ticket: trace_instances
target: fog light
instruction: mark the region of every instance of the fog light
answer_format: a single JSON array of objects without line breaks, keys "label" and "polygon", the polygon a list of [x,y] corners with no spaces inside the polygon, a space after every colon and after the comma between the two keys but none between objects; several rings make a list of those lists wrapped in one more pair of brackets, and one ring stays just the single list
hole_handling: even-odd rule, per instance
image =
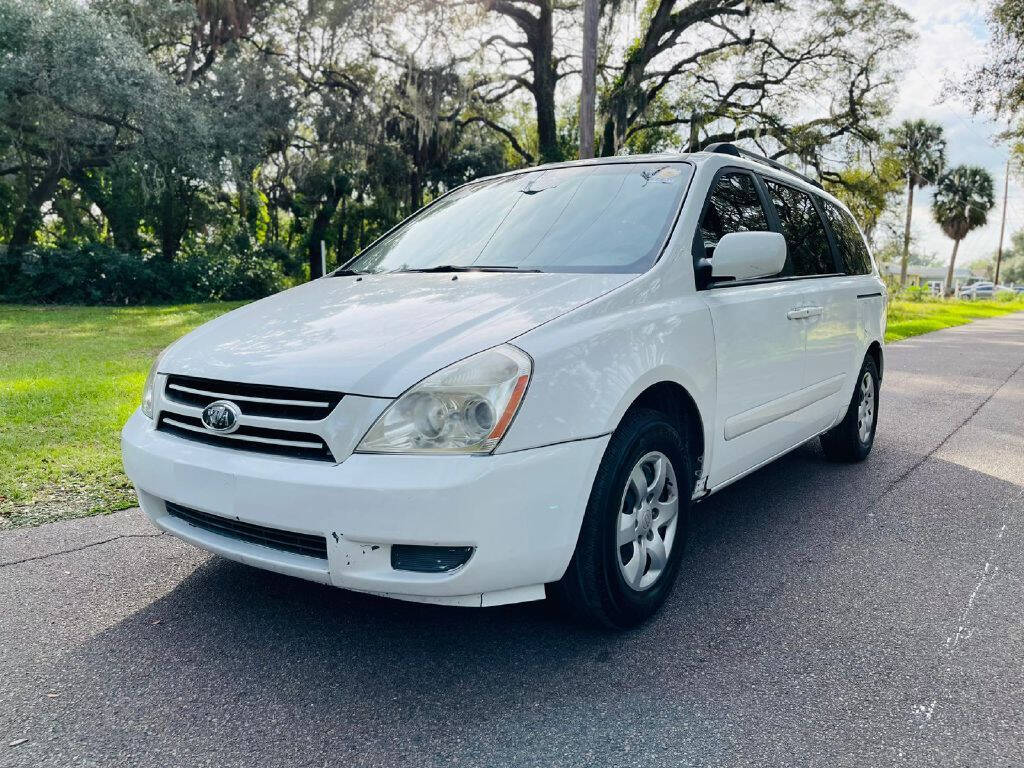
[{"label": "fog light", "polygon": [[473,547],[447,547],[408,545],[392,545],[391,550],[391,562],[392,568],[399,570],[428,573],[441,573],[453,570],[465,564],[473,553]]}]

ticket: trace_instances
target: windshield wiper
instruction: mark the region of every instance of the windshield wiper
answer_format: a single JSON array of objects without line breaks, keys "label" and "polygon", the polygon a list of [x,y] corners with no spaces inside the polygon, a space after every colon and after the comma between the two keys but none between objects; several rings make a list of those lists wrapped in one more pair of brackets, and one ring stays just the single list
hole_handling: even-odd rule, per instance
[{"label": "windshield wiper", "polygon": [[540,269],[524,269],[516,266],[494,265],[470,265],[466,266],[458,265],[439,265],[434,267],[394,270],[398,272],[427,273],[472,272],[508,272],[541,273]]},{"label": "windshield wiper", "polygon": [[332,277],[341,276],[347,276],[364,275],[368,273],[360,271],[348,269],[337,269],[328,274]]}]

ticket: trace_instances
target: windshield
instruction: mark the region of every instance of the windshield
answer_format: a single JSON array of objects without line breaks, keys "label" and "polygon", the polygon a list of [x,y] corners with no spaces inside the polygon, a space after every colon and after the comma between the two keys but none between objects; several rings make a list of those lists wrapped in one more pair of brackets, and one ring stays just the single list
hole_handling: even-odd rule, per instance
[{"label": "windshield", "polygon": [[347,270],[373,273],[450,267],[509,268],[538,271],[640,273],[652,266],[670,231],[692,171],[688,164],[677,162],[643,162],[579,166],[526,172],[470,184],[436,201],[346,265]]}]

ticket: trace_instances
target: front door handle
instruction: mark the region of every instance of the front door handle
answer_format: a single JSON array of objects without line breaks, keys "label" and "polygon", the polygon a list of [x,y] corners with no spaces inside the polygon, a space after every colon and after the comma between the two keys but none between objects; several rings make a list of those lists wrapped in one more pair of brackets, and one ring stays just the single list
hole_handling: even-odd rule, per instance
[{"label": "front door handle", "polygon": [[823,307],[819,307],[807,306],[793,309],[787,312],[787,318],[792,320],[803,319],[820,316],[823,314]]}]

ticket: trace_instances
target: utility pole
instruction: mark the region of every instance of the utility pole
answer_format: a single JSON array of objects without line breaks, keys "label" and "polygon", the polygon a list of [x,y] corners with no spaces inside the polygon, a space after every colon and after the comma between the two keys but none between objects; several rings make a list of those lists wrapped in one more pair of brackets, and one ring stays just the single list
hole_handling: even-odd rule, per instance
[{"label": "utility pole", "polygon": [[1006,171],[1004,183],[1004,198],[1002,212],[1002,219],[997,257],[995,269],[994,284],[998,286],[999,284],[1001,261],[1003,250],[1007,208],[1008,192],[1008,186],[1010,171],[1011,158],[1007,158]]},{"label": "utility pole", "polygon": [[579,159],[593,158],[594,151],[597,47],[598,37],[599,5],[598,0],[584,0],[584,23],[582,61],[582,81],[579,116]]}]

